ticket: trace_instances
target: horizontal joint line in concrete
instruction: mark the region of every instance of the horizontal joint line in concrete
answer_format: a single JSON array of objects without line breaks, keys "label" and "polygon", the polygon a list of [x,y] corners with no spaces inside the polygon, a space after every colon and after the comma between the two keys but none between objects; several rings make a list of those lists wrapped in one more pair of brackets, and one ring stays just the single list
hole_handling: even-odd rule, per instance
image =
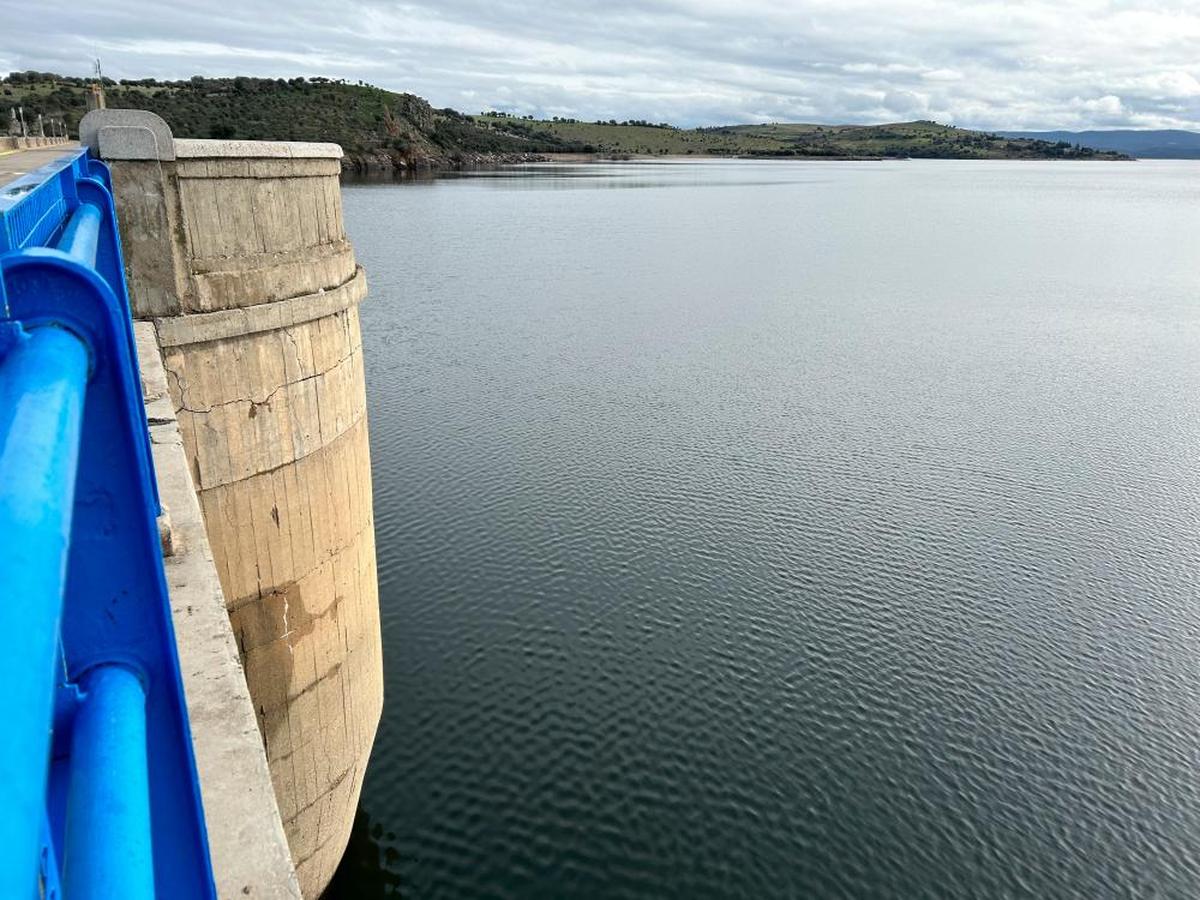
[{"label": "horizontal joint line in concrete", "polygon": [[[273,474],[306,459],[325,452],[347,438],[353,431],[363,425],[367,420],[365,408],[349,422],[345,428],[336,434],[327,442],[316,446],[307,452],[299,454],[290,460],[245,476],[209,484],[199,484],[196,489],[198,496],[202,496],[216,490]],[[338,552],[345,548],[337,548]]]},{"label": "horizontal joint line in concrete", "polygon": [[286,328],[334,315],[362,301],[366,293],[365,276],[360,266],[350,280],[330,290],[244,307],[153,319],[160,344],[164,348],[202,343]]},{"label": "horizontal joint line in concrete", "polygon": [[305,264],[309,265],[340,261],[341,257],[352,256],[352,247],[343,237],[297,248],[250,253],[215,254],[204,256],[193,256],[190,261],[189,274],[194,277],[229,275],[241,275],[259,269],[282,265]]}]

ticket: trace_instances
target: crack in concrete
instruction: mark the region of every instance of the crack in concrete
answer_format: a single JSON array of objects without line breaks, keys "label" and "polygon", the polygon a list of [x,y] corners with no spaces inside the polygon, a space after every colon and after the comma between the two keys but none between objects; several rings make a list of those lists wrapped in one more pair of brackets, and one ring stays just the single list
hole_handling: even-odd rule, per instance
[{"label": "crack in concrete", "polygon": [[[250,397],[241,397],[215,403],[205,407],[192,407],[188,405],[186,397],[188,388],[185,381],[180,374],[171,369],[166,370],[174,380],[179,391],[180,404],[178,412],[187,412],[197,415],[207,415],[220,408],[241,403],[250,403],[255,407],[268,406],[275,395],[286,388],[304,383],[327,375],[343,366],[357,355],[357,349],[353,349],[348,354],[341,356],[327,369],[278,386],[272,390],[261,400]],[[318,418],[320,412],[318,407]]]}]

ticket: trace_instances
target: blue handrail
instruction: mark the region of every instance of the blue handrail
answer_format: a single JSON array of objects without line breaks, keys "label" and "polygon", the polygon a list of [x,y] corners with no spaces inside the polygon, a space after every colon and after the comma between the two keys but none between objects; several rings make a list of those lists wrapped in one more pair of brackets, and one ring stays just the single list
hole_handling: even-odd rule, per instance
[{"label": "blue handrail", "polygon": [[213,898],[215,893],[157,529],[158,502],[108,170],[79,150],[0,189],[0,641],[0,897],[99,900],[103,898]]}]

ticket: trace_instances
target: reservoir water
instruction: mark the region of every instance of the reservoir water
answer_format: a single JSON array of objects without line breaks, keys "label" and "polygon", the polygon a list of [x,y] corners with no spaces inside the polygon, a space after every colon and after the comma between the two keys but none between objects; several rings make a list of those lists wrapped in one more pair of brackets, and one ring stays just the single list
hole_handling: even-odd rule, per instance
[{"label": "reservoir water", "polygon": [[330,897],[493,898],[1084,898],[1200,896],[1200,163],[860,162],[710,161],[542,166],[415,183],[346,185],[344,215],[372,291],[363,308],[387,699],[353,837]]}]

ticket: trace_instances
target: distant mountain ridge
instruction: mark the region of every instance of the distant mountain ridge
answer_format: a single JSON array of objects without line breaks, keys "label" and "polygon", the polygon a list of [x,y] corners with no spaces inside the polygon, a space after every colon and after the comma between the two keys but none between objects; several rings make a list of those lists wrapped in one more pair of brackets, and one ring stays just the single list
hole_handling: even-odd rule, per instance
[{"label": "distant mountain ridge", "polygon": [[1101,150],[1109,150],[1124,153],[1138,158],[1183,159],[1200,159],[1200,133],[1183,130],[1148,130],[1121,129],[1117,130],[1091,130],[1075,132],[1062,130],[1048,131],[1000,131],[995,133],[1007,137],[1040,140],[1056,142],[1061,141]]}]

